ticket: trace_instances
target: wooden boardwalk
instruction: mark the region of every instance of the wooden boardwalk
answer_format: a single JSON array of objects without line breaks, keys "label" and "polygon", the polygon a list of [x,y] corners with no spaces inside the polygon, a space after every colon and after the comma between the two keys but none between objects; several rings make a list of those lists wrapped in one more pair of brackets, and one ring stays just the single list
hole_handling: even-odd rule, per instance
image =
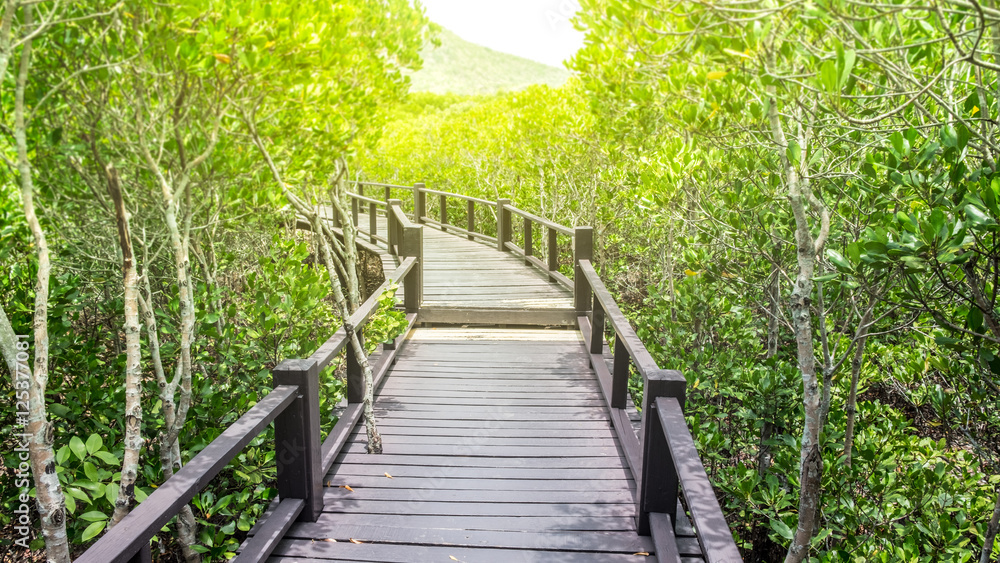
[{"label": "wooden boardwalk", "polygon": [[635,561],[641,552],[653,553],[652,541],[635,533],[635,482],[622,460],[620,448],[579,333],[563,330],[422,329],[413,330],[378,394],[376,409],[385,450],[380,456],[366,455],[364,427],[356,428],[326,480],[324,513],[316,523],[296,523],[287,533],[271,561],[318,559],[341,561],[453,561]]},{"label": "wooden boardwalk", "polygon": [[[385,185],[385,201],[352,194],[354,223],[382,234],[362,234],[368,248],[380,254],[387,273],[405,289],[402,301],[408,324],[402,336],[380,346],[372,358],[376,415],[383,440],[383,454],[368,455],[362,415],[364,381],[343,326],[308,358],[285,360],[273,368],[274,389],[83,554],[78,563],[151,563],[150,539],[256,436],[273,423],[278,496],[242,544],[234,563],[347,562],[587,562],[655,560],[672,563],[736,563],[742,560],[700,459],[683,414],[687,379],[678,371],[661,369],[641,342],[591,264],[593,232],[589,227],[566,228],[508,205],[425,189],[419,184],[411,189],[419,225],[412,223]],[[321,434],[319,374],[346,353],[346,398],[326,439]],[[473,230],[475,205],[494,206],[498,220],[496,238]],[[362,333],[377,308],[380,288],[344,322]],[[573,280],[559,272],[559,236],[572,238]],[[458,198],[467,209],[467,230],[448,223],[446,198]],[[636,374],[643,383],[642,418],[629,397],[629,382]],[[440,199],[438,221],[426,216],[427,194]],[[534,231],[546,240],[545,261],[535,253]],[[521,245],[513,244],[513,216],[522,219]],[[362,202],[372,215],[358,214]]]}]

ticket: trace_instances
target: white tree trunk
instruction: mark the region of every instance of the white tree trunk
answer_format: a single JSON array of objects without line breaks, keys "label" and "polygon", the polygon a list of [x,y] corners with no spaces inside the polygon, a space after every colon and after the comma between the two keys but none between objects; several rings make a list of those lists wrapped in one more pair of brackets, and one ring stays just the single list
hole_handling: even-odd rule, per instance
[{"label": "white tree trunk", "polygon": [[[30,67],[32,43],[29,38],[22,48],[15,89],[15,121],[14,134],[17,153],[17,161],[24,213],[34,239],[38,264],[35,291],[34,318],[34,365],[29,387],[29,413],[27,431],[29,435],[29,452],[36,491],[36,502],[40,517],[48,561],[54,563],[70,563],[70,557],[65,524],[66,517],[64,496],[58,477],[53,446],[53,429],[47,418],[45,395],[48,377],[49,345],[47,330],[47,305],[51,267],[46,237],[35,212],[32,170],[28,155],[26,131],[24,95]],[[23,7],[24,27],[32,29],[33,6],[27,5]]]},{"label": "white tree trunk", "polygon": [[812,279],[815,271],[816,243],[811,233],[807,209],[809,203],[808,186],[800,177],[794,163],[787,158],[786,151],[788,145],[777,109],[777,99],[771,86],[769,116],[773,142],[780,154],[785,182],[796,225],[795,236],[798,270],[790,299],[790,310],[804,392],[803,399],[805,413],[800,458],[800,486],[797,528],[785,559],[785,563],[801,563],[808,554],[818,510],[823,463],[818,441],[820,429],[820,395],[813,344],[810,303],[813,287]]},{"label": "white tree trunk", "polygon": [[124,298],[126,365],[125,374],[124,451],[119,489],[115,504],[115,509],[109,523],[109,528],[113,527],[127,515],[134,500],[134,489],[139,469],[138,465],[144,442],[141,432],[142,412],[141,397],[142,385],[140,337],[138,301],[139,288],[128,217],[117,173],[113,166],[108,166],[106,172],[107,188],[115,207],[119,240],[122,253]]}]

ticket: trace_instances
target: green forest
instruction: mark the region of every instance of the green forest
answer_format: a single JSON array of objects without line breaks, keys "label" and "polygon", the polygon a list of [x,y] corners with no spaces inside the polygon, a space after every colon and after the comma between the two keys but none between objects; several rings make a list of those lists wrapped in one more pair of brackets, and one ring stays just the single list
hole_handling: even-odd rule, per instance
[{"label": "green forest", "polygon": [[[444,32],[410,0],[251,1],[247,0],[107,1],[5,0],[0,8],[0,269],[0,349],[4,355],[0,539],[0,560],[70,562],[271,390],[271,370],[281,359],[307,356],[355,311],[373,284],[347,228],[343,242],[320,219],[328,211],[349,224],[351,180],[411,185],[497,200],[565,225],[593,225],[596,267],[660,367],[682,370],[687,379],[686,420],[745,562],[1000,562],[1000,317],[996,310],[1000,272],[1000,4],[992,0],[583,0],[573,22],[587,39],[567,65],[569,82],[488,95],[411,92],[412,76]],[[153,540],[155,561],[227,561],[276,494],[273,432],[255,440]],[[344,393],[341,361],[321,374],[323,425]],[[392,336],[401,326],[388,294],[367,331]],[[31,489],[30,535],[24,541],[17,512],[25,486]],[[641,407],[642,381],[634,377],[628,388]]]}]

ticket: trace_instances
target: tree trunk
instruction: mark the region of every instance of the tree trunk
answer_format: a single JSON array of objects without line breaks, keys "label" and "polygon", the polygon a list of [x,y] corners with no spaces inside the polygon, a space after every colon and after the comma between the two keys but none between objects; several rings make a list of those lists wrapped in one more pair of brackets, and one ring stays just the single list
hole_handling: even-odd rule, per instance
[{"label": "tree trunk", "polygon": [[[17,165],[21,187],[22,201],[25,217],[34,238],[37,260],[34,313],[34,365],[29,387],[28,446],[36,492],[36,502],[40,517],[48,561],[52,563],[70,563],[70,557],[66,527],[65,499],[58,477],[53,446],[53,429],[47,418],[45,395],[48,377],[49,345],[47,330],[47,304],[51,266],[46,238],[35,212],[32,170],[28,155],[24,97],[30,66],[32,42],[29,38],[22,48],[15,88],[15,120],[14,135],[17,153]],[[33,5],[23,6],[24,27],[33,29]]]},{"label": "tree trunk", "polygon": [[117,227],[123,262],[124,310],[125,322],[124,326],[126,346],[124,450],[120,482],[114,512],[107,527],[112,528],[127,515],[134,500],[134,488],[138,473],[138,465],[143,446],[143,438],[141,434],[142,410],[141,402],[142,380],[140,365],[141,358],[138,301],[138,279],[131,238],[128,216],[120,186],[117,171],[110,164],[105,171],[108,191],[115,206]]},{"label": "tree trunk", "polygon": [[801,563],[808,554],[818,511],[822,470],[822,459],[818,442],[820,426],[820,396],[813,345],[811,304],[810,299],[813,289],[816,249],[807,214],[808,196],[805,191],[809,189],[796,170],[795,163],[789,161],[786,150],[788,146],[777,109],[776,89],[772,85],[769,89],[770,100],[769,115],[773,141],[780,156],[789,200],[796,223],[795,235],[798,270],[790,299],[790,310],[799,366],[803,383],[804,423],[800,457],[800,486],[797,528],[784,563]]},{"label": "tree trunk", "polygon": [[326,264],[336,304],[344,323],[345,330],[350,340],[350,344],[362,370],[365,388],[363,402],[363,413],[365,421],[367,438],[367,453],[382,454],[382,442],[377,427],[373,409],[373,373],[366,354],[354,327],[349,322],[350,315],[344,294],[332,260],[332,251],[320,225],[319,213],[315,211],[311,214],[310,219],[319,244],[321,256]]}]

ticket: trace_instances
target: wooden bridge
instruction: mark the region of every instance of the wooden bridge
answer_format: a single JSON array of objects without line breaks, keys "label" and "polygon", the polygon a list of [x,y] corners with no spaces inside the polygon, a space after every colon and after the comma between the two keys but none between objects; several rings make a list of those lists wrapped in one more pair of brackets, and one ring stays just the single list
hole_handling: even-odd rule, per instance
[{"label": "wooden bridge", "polygon": [[[742,560],[697,453],[683,415],[686,381],[680,372],[658,368],[591,265],[593,242],[591,227],[567,228],[513,207],[508,199],[495,202],[415,187],[360,183],[351,201],[360,244],[380,254],[390,282],[399,282],[408,325],[403,335],[380,346],[371,359],[375,374],[375,408],[384,447],[383,455],[366,455],[361,408],[364,381],[343,327],[308,359],[285,360],[274,369],[274,390],[148,498],[76,561],[94,563],[151,561],[149,540],[261,431],[274,421],[279,495],[241,547],[235,562],[349,561],[384,562],[640,561],[734,563]],[[347,355],[347,397],[336,424],[321,443],[318,374],[344,350]],[[379,289],[349,320],[360,332],[376,310]],[[627,389],[631,370],[643,380],[642,415],[637,412]]]}]

